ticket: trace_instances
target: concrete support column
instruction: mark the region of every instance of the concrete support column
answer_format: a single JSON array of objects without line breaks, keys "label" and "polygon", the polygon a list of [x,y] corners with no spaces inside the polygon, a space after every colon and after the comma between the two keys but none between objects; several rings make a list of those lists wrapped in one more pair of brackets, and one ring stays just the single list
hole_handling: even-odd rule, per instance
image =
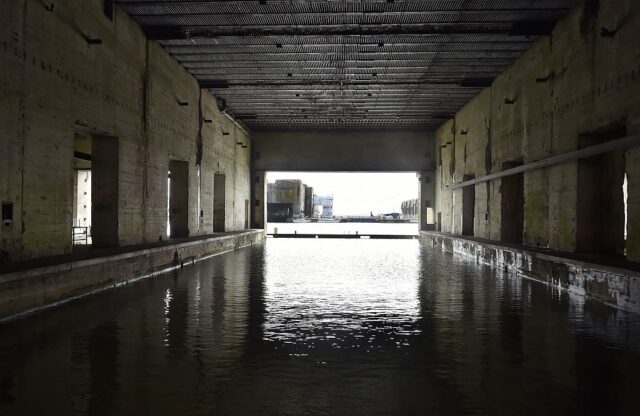
[{"label": "concrete support column", "polygon": [[255,229],[264,229],[266,226],[266,172],[261,170],[254,170],[252,180],[252,193],[253,197],[252,204],[252,222],[251,227]]},{"label": "concrete support column", "polygon": [[435,205],[435,171],[421,171],[418,176],[419,176],[419,222],[420,230],[436,230]]},{"label": "concrete support column", "polygon": [[92,141],[91,190],[91,225],[92,243],[94,247],[111,247],[119,245],[119,162],[119,141],[117,137],[103,136],[93,136]]}]

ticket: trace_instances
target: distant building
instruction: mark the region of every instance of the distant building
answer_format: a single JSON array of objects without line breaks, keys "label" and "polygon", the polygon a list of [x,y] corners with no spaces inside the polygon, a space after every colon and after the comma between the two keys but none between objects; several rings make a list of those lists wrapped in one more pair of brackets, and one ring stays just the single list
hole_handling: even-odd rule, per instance
[{"label": "distant building", "polygon": [[318,205],[322,206],[321,218],[333,218],[333,195],[325,196],[317,195],[313,195],[313,204],[314,206]]},{"label": "distant building", "polygon": [[305,218],[306,217],[312,217],[313,215],[314,208],[313,199],[313,187],[307,186],[305,185],[304,211]]},{"label": "distant building", "polygon": [[313,188],[304,184],[301,180],[289,179],[287,180],[277,180],[273,183],[267,183],[267,221],[272,222],[289,222],[296,219],[307,218],[333,218],[333,196],[330,195],[326,196],[314,195]]},{"label": "distant building", "polygon": [[305,207],[305,186],[301,180],[278,180],[267,185],[267,221],[274,222],[284,222],[304,217]]},{"label": "distant building", "polygon": [[418,219],[418,214],[419,208],[417,199],[413,199],[409,200],[401,202],[401,218],[404,219],[413,221]]}]

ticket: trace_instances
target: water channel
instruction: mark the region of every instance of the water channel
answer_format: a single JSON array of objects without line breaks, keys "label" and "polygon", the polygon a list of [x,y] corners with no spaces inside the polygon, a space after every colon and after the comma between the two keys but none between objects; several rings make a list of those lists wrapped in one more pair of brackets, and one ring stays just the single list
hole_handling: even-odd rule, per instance
[{"label": "water channel", "polygon": [[0,415],[358,415],[559,414],[635,414],[640,386],[640,318],[558,290],[419,245],[418,240],[270,239],[261,244],[225,254],[165,274],[90,296],[0,326]]}]

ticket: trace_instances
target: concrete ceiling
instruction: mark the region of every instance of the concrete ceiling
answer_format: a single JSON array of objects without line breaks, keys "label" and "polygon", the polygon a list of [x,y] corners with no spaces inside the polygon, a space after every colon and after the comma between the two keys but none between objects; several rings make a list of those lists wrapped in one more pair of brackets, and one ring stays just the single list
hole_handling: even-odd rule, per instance
[{"label": "concrete ceiling", "polygon": [[509,65],[540,36],[548,35],[556,22],[571,6],[572,0],[344,0],[181,1],[116,0],[142,27],[149,38],[156,40],[207,88],[226,101],[228,110],[253,130],[308,129],[360,129],[373,128],[414,129],[434,128],[450,117]]}]

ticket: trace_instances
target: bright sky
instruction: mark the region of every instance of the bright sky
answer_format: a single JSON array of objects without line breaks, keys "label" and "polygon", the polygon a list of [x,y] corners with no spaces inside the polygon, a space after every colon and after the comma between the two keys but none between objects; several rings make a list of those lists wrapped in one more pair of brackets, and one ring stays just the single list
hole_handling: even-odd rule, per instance
[{"label": "bright sky", "polygon": [[400,212],[400,205],[402,201],[417,198],[419,184],[415,173],[361,173],[333,172],[329,173],[321,172],[267,172],[267,182],[272,183],[278,179],[301,179],[306,185],[314,188],[314,194],[321,195],[333,194],[334,198],[334,215],[338,216],[347,215],[369,215],[372,211],[374,215],[393,212]]}]

